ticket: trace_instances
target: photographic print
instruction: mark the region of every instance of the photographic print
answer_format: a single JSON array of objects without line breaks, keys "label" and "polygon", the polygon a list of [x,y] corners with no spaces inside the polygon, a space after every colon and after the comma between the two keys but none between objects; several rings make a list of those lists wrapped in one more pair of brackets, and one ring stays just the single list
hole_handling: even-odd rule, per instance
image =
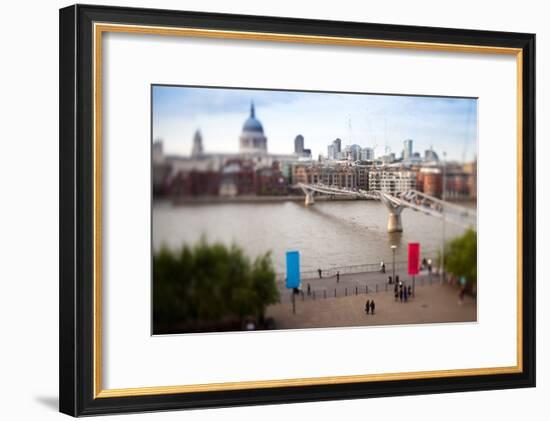
[{"label": "photographic print", "polygon": [[478,118],[476,98],[254,89],[245,88],[155,85],[151,86],[152,237],[152,334],[200,333],[458,322],[477,321],[477,160]]}]

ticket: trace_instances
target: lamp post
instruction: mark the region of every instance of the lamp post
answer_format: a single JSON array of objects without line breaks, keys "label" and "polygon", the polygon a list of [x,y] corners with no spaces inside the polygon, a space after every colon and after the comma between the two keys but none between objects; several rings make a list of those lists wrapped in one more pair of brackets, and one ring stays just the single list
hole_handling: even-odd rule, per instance
[{"label": "lamp post", "polygon": [[391,245],[392,255],[392,280],[395,284],[395,251],[397,247],[396,245]]}]

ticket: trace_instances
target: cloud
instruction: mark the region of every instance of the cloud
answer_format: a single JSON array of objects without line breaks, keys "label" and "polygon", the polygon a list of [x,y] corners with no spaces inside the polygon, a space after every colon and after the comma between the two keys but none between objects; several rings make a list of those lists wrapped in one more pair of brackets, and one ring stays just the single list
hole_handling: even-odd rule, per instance
[{"label": "cloud", "polygon": [[193,87],[179,87],[155,85],[153,89],[153,103],[156,111],[164,117],[179,116],[186,118],[205,113],[210,114],[241,112],[248,110],[252,101],[259,107],[265,107],[277,104],[289,104],[296,100],[301,94],[293,92],[239,89]]},{"label": "cloud", "polygon": [[477,103],[475,99],[457,98],[335,93],[325,93],[192,87],[155,86],[153,90],[153,136],[163,138],[166,150],[172,153],[189,154],[193,133],[198,127],[202,130],[206,151],[238,151],[238,137],[244,121],[248,116],[251,100],[255,103],[257,117],[261,120],[268,138],[268,147],[271,152],[292,153],[294,137],[299,133],[305,136],[306,147],[311,148],[314,155],[325,154],[327,145],[336,137],[340,137],[344,144],[356,143],[362,146],[378,146],[377,155],[383,154],[386,145],[399,156],[406,138],[414,139],[414,150],[421,153],[432,146],[439,153],[445,151],[450,160],[472,159],[476,152],[477,130]]}]

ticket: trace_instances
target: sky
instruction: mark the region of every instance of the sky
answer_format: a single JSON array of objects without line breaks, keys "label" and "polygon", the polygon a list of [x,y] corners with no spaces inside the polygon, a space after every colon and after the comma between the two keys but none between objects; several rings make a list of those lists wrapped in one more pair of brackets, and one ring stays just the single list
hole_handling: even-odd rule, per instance
[{"label": "sky", "polygon": [[374,94],[324,93],[301,91],[280,91],[220,88],[161,86],[155,85],[152,89],[152,110],[153,140],[162,140],[165,153],[187,156],[191,153],[193,137],[196,130],[201,130],[205,152],[238,152],[240,134],[244,123],[250,113],[250,103],[254,102],[257,119],[262,123],[268,144],[268,153],[291,154],[294,149],[294,139],[299,134],[304,136],[305,148],[310,148],[315,159],[320,154],[326,156],[328,144],[338,137],[342,140],[342,147],[351,144],[374,148],[376,157],[382,156],[388,151],[400,156],[404,139],[413,139],[413,151],[424,155],[424,151],[432,147],[441,156],[445,151],[447,160],[462,162],[473,161],[477,152],[477,100],[469,98],[402,96]]}]

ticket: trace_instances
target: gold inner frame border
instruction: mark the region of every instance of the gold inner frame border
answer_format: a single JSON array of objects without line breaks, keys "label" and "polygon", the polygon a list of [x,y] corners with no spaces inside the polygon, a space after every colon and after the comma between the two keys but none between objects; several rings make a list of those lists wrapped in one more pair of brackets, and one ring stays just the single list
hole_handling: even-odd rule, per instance
[{"label": "gold inner frame border", "polygon": [[[93,153],[93,184],[93,224],[93,265],[94,269],[93,278],[94,301],[93,320],[93,383],[94,399],[103,398],[155,395],[198,392],[239,390],[296,386],[331,385],[337,384],[469,376],[519,373],[523,372],[523,355],[522,351],[523,335],[522,242],[522,220],[523,204],[522,181],[523,167],[522,163],[523,123],[522,105],[523,101],[523,58],[522,49],[516,48],[486,46],[368,39],[357,38],[237,31],[139,25],[127,25],[93,22]],[[375,48],[391,48],[436,51],[512,55],[516,56],[517,82],[517,222],[517,341],[516,348],[517,364],[513,366],[378,374],[364,374],[341,376],[283,379],[271,380],[233,382],[113,389],[102,389],[102,242],[101,229],[97,228],[102,226],[102,35],[108,32],[149,35],[179,36],[201,38],[214,38],[312,44],[355,46]]]}]

